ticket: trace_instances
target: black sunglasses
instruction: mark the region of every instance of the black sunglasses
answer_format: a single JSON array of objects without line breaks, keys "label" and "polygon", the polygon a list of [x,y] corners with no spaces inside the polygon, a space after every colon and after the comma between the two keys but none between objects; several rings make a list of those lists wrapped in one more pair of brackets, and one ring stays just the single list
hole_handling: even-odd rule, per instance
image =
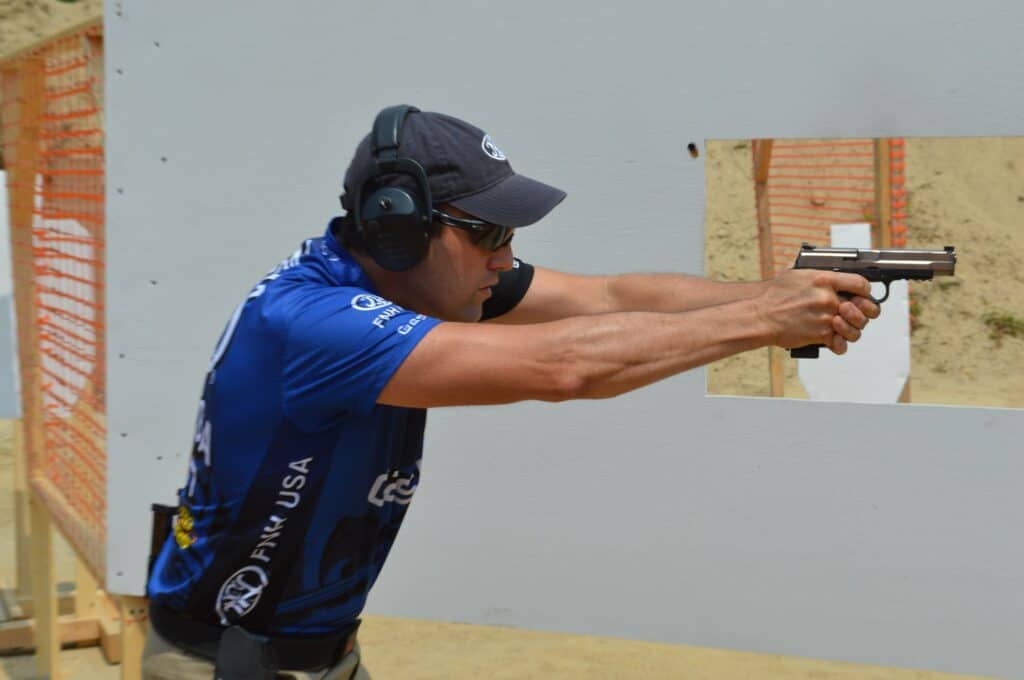
[{"label": "black sunglasses", "polygon": [[514,228],[490,223],[474,219],[456,217],[445,213],[437,209],[433,209],[432,213],[435,219],[442,224],[471,232],[473,242],[491,251],[496,251],[510,243],[514,235]]}]

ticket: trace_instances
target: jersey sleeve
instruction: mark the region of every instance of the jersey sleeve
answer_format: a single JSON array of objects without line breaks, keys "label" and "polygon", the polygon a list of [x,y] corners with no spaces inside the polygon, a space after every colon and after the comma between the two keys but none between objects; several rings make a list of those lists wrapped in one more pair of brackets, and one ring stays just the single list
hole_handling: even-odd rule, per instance
[{"label": "jersey sleeve", "polygon": [[534,273],[533,266],[514,257],[512,268],[499,274],[499,282],[492,289],[492,296],[484,302],[482,312],[481,321],[498,317],[512,310],[524,297],[532,281]]},{"label": "jersey sleeve", "polygon": [[282,383],[284,412],[300,427],[310,431],[327,427],[347,413],[366,414],[373,408],[381,391],[401,364],[418,343],[440,320],[410,311],[389,301],[356,288],[340,287],[306,308],[290,322],[285,342]]}]

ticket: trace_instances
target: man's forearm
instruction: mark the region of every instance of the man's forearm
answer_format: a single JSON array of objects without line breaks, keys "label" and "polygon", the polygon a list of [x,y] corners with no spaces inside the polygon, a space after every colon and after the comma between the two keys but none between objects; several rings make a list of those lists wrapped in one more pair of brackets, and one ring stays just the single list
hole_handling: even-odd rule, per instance
[{"label": "man's forearm", "polygon": [[702,277],[679,274],[625,274],[608,277],[605,287],[608,311],[681,312],[738,301],[755,297],[763,291],[765,282],[719,282]]},{"label": "man's forearm", "polygon": [[678,313],[620,313],[567,319],[553,324],[546,338],[556,350],[551,354],[539,353],[575,376],[578,383],[571,398],[605,398],[626,392],[689,369],[738,353],[771,344],[773,337],[754,301],[740,301]]}]

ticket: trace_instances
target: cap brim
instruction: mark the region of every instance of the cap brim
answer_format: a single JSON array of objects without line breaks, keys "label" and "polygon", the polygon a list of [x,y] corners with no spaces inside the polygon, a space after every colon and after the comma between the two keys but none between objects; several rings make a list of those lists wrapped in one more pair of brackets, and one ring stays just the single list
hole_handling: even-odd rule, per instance
[{"label": "cap brim", "polygon": [[504,180],[485,190],[464,198],[450,201],[452,205],[486,222],[512,227],[521,227],[535,223],[545,216],[566,197],[566,192],[520,174],[512,174]]}]

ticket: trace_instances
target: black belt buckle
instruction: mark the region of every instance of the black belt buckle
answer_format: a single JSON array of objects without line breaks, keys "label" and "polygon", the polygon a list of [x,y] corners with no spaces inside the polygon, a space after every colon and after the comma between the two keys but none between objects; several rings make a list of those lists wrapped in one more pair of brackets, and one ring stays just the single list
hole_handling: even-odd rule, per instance
[{"label": "black belt buckle", "polygon": [[265,637],[251,634],[238,626],[231,626],[226,629],[221,637],[215,662],[215,680],[273,680],[277,677],[278,665],[277,655]]}]

